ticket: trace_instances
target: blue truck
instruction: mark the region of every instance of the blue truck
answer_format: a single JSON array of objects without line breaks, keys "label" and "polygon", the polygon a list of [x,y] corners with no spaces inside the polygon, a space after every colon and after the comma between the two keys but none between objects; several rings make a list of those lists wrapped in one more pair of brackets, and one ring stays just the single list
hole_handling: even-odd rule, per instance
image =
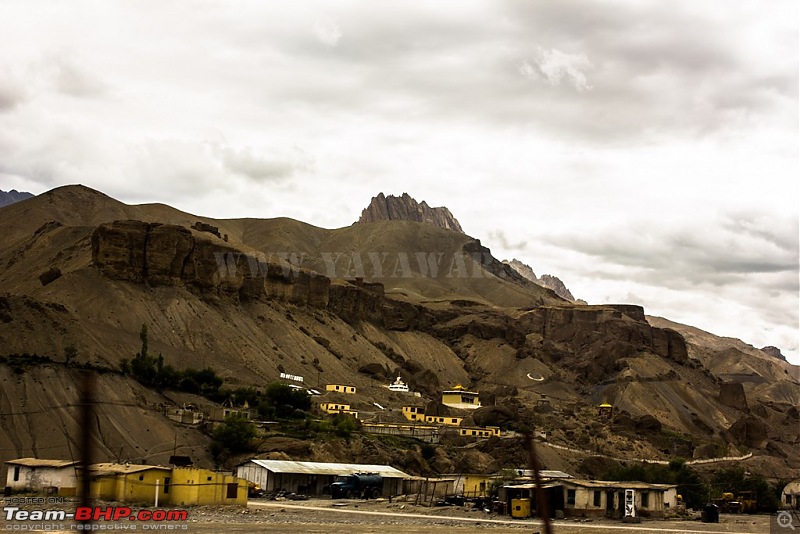
[{"label": "blue truck", "polygon": [[344,498],[349,499],[355,498],[368,499],[375,499],[381,496],[382,492],[383,482],[381,475],[372,473],[359,473],[338,477],[330,486],[331,498],[338,499]]}]

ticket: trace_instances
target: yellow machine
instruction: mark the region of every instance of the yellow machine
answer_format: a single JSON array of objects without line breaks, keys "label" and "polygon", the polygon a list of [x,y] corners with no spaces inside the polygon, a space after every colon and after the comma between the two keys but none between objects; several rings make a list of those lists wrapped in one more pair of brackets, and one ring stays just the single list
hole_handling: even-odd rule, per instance
[{"label": "yellow machine", "polygon": [[755,493],[752,491],[741,491],[737,497],[737,501],[739,502],[739,511],[743,513],[747,513],[751,514],[756,513],[757,509],[757,501]]},{"label": "yellow machine", "polygon": [[518,499],[511,499],[511,516],[515,518],[525,518],[530,517],[531,513],[531,502],[529,498],[522,498]]}]

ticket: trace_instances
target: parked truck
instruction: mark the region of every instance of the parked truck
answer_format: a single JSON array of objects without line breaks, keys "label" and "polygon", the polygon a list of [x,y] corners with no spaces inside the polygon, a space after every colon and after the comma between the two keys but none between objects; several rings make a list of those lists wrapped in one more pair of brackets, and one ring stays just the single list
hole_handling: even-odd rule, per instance
[{"label": "parked truck", "polygon": [[335,499],[345,498],[349,499],[356,498],[368,499],[371,498],[375,499],[381,496],[383,483],[381,475],[372,473],[359,473],[338,477],[330,486],[331,497]]}]

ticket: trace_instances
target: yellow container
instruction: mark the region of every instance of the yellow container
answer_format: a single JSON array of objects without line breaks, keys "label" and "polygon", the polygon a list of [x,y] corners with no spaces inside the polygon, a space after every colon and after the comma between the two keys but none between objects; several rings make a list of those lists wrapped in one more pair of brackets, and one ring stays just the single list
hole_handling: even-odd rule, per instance
[{"label": "yellow container", "polygon": [[511,504],[511,516],[515,518],[521,518],[530,517],[531,513],[531,502],[529,498],[524,498],[520,499],[512,499]]}]

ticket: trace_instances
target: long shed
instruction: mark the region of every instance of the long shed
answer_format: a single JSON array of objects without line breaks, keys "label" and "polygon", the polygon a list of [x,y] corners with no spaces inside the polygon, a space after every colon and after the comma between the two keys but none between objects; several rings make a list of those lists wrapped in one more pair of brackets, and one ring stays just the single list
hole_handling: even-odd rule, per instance
[{"label": "long shed", "polygon": [[372,473],[381,475],[383,479],[382,497],[401,494],[403,481],[409,479],[410,475],[388,465],[335,463],[253,459],[237,466],[236,475],[256,484],[269,493],[284,491],[318,496],[326,494],[330,485],[337,477],[360,473]]}]

